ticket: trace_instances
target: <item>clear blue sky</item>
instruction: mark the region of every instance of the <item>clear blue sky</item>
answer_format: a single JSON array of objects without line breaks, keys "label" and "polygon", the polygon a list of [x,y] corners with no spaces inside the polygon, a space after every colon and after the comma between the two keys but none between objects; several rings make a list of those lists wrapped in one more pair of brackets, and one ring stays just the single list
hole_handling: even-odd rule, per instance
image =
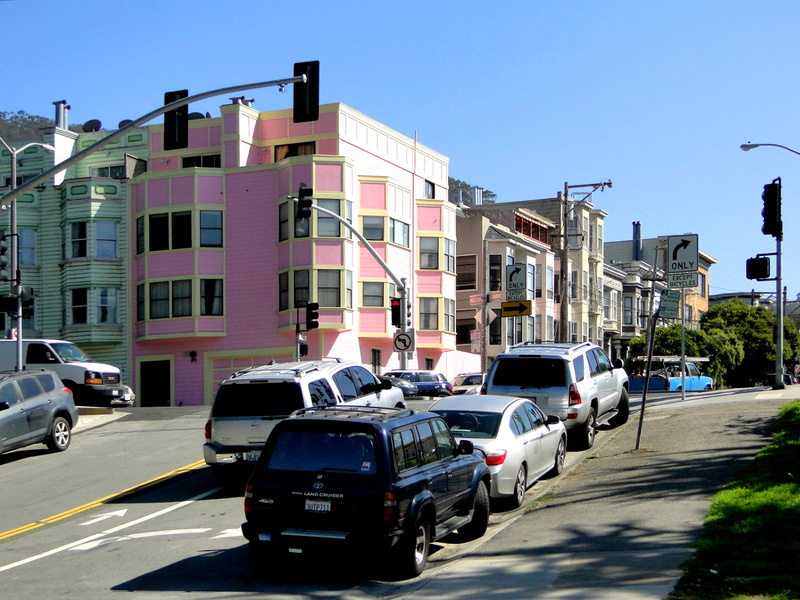
[{"label": "clear blue sky", "polygon": [[[744,153],[738,147],[745,142],[775,143],[800,150],[800,124],[797,119],[800,3],[788,1],[502,1],[313,2],[308,0],[231,2],[192,0],[122,2],[31,0],[0,0],[3,80],[0,109],[53,117],[53,101],[66,99],[71,106],[70,123],[99,119],[111,130],[122,120],[138,118],[162,104],[164,91],[187,88],[194,94],[234,85],[290,77],[294,61],[321,60],[321,103],[342,102],[450,157],[450,176],[496,192],[499,202],[552,197],[565,185],[613,180],[613,187],[593,196],[594,205],[608,212],[605,241],[630,240],[633,221],[641,221],[644,237],[698,233],[701,248],[719,261],[710,272],[711,293],[757,290],[772,293],[776,282],[751,282],[745,278],[745,259],[775,250],[774,238],[760,234],[763,184],[783,178],[784,280],[790,300],[800,293],[800,207],[800,156],[769,146]],[[269,88],[248,93],[258,110],[289,108],[292,96]],[[190,108],[217,116],[225,97]]]}]

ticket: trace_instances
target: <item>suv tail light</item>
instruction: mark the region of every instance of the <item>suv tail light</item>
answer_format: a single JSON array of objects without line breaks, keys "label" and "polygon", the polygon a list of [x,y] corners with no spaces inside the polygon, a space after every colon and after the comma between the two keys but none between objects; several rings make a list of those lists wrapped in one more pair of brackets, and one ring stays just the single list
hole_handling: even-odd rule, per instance
[{"label": "suv tail light", "polygon": [[209,441],[211,440],[212,436],[212,422],[210,418],[205,425],[204,431],[205,439]]},{"label": "suv tail light", "polygon": [[248,482],[245,489],[244,500],[244,507],[245,513],[251,512],[252,508],[252,501],[254,485]]},{"label": "suv tail light", "polygon": [[398,518],[398,507],[396,494],[392,492],[386,492],[384,495],[383,512],[384,516],[383,517],[384,522],[395,522]]},{"label": "suv tail light", "polygon": [[485,460],[486,464],[490,466],[495,466],[504,464],[507,454],[507,450],[496,450],[488,453]]},{"label": "suv tail light", "polygon": [[570,385],[568,395],[568,405],[570,406],[577,405],[582,403],[582,399],[576,385],[574,383]]},{"label": "suv tail light", "polygon": [[487,395],[487,384],[485,381],[481,386],[479,392],[480,395]]},{"label": "suv tail light", "polygon": [[72,390],[66,387],[65,386],[62,390],[62,392],[69,393],[67,394],[73,395],[73,394]]},{"label": "suv tail light", "polygon": [[450,393],[454,392],[453,391],[453,387],[452,383],[448,382],[447,383],[447,388]]}]

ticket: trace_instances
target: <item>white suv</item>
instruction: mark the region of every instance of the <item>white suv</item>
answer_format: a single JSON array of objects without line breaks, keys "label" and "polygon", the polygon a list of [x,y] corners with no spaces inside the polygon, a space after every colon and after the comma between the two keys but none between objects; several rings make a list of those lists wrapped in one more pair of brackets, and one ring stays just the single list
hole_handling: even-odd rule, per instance
[{"label": "white suv", "polygon": [[222,383],[217,391],[205,429],[204,460],[220,476],[237,466],[252,469],[269,434],[277,422],[298,409],[337,404],[405,408],[402,391],[388,383],[384,384],[362,364],[329,360],[273,364],[250,368],[237,372]]},{"label": "white suv", "polygon": [[590,343],[538,343],[526,342],[512,347],[496,357],[489,369],[481,393],[519,396],[531,399],[547,414],[558,416],[566,425],[571,446],[586,449],[593,446],[597,425],[606,422],[616,427],[628,421],[629,413],[629,390],[628,377],[620,359],[612,363],[602,348]]}]

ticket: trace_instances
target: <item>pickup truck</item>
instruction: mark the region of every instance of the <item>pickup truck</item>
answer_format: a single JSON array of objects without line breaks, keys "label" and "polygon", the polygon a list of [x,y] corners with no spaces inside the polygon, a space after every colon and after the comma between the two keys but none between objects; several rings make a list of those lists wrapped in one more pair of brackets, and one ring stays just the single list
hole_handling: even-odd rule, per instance
[{"label": "pickup truck", "polygon": [[[650,380],[648,388],[649,391],[681,391],[682,387],[681,366],[681,357],[677,356],[652,357]],[[686,357],[685,364],[686,369],[685,378],[686,391],[708,391],[714,389],[714,382],[713,378],[703,375],[700,371],[696,363],[708,362],[709,358],[697,357]],[[637,376],[629,376],[630,391],[643,391],[645,382],[644,369],[641,369],[641,374]],[[644,357],[637,357],[634,361],[646,364]]]}]

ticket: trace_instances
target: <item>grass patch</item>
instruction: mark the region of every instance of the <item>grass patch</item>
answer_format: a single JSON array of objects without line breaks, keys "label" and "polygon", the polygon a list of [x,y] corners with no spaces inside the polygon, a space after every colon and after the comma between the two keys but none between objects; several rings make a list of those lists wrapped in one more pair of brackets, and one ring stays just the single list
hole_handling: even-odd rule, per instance
[{"label": "grass patch", "polygon": [[771,443],[748,464],[725,489],[714,496],[693,556],[682,565],[684,574],[673,592],[668,596],[668,600],[726,600],[731,599],[800,600],[800,475],[800,399],[784,406],[773,426]]}]

